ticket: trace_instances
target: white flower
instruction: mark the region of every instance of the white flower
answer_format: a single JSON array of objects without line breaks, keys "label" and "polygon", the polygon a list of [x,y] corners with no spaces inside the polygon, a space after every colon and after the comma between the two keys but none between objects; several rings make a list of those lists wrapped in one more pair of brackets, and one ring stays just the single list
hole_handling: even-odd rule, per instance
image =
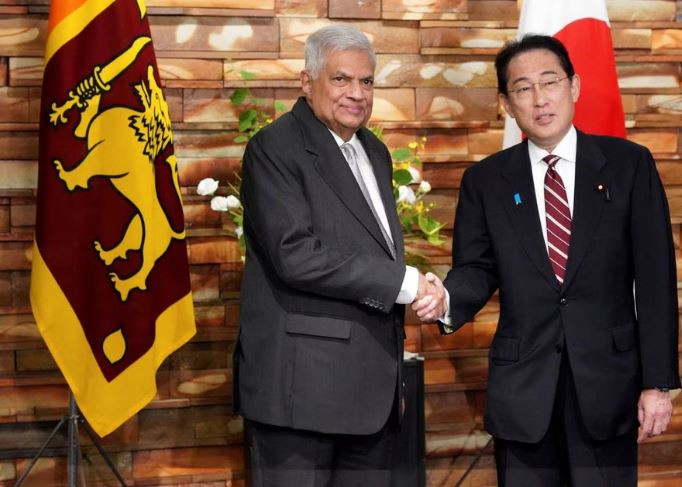
[{"label": "white flower", "polygon": [[241,203],[239,199],[233,195],[228,195],[226,203],[228,208],[231,209],[237,209],[241,207]]},{"label": "white flower", "polygon": [[211,195],[216,191],[219,185],[218,181],[211,178],[205,178],[198,183],[197,189],[197,193],[202,196]]},{"label": "white flower", "polygon": [[229,208],[228,201],[228,197],[219,196],[215,196],[217,197],[212,198],[210,204],[212,210],[217,211],[227,211]]},{"label": "white flower", "polygon": [[421,174],[419,170],[412,166],[409,166],[408,169],[412,178],[411,183],[416,183],[421,181]]},{"label": "white flower", "polygon": [[397,187],[399,192],[397,202],[399,203],[404,202],[408,204],[414,204],[416,201],[416,197],[413,190],[406,186],[401,186]]},{"label": "white flower", "polygon": [[429,182],[427,181],[421,181],[420,185],[419,186],[419,191],[423,193],[427,193],[431,191],[432,188]]},{"label": "white flower", "polygon": [[235,233],[237,237],[237,238],[241,238],[241,237],[243,233],[243,227],[241,226],[239,226],[235,228]]}]

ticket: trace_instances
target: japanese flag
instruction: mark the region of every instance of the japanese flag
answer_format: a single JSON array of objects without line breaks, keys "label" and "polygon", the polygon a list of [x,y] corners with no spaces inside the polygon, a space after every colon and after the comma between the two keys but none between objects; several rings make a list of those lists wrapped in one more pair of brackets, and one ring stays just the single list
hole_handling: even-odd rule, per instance
[{"label": "japanese flag", "polygon": [[[581,77],[581,90],[575,112],[574,123],[577,128],[588,133],[625,137],[624,115],[618,85],[610,28],[605,0],[523,0],[517,37],[520,38],[529,33],[551,35],[559,40],[566,46],[576,73]],[[506,116],[503,146],[508,147],[521,141],[521,132],[513,118]]]}]

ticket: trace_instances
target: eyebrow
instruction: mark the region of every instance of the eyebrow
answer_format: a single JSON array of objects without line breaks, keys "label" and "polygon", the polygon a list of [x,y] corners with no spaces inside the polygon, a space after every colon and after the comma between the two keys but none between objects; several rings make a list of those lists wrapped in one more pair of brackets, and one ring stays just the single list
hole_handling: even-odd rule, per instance
[{"label": "eyebrow", "polygon": [[[340,76],[345,78],[352,79],[355,77],[353,76],[340,70],[332,74],[332,77],[335,77]],[[362,81],[367,80],[374,79],[374,74],[371,74],[371,75],[359,78]]]},{"label": "eyebrow", "polygon": [[[541,73],[540,76],[541,77],[548,75],[559,75],[559,72],[558,72],[554,70],[546,70]],[[511,82],[512,86],[513,85],[520,82],[526,81],[530,81],[530,78],[523,76]]]}]

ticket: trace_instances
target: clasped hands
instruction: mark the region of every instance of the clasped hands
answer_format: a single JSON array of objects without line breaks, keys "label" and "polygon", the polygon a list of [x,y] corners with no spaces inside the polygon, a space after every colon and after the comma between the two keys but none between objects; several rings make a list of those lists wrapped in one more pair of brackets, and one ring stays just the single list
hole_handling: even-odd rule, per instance
[{"label": "clasped hands", "polygon": [[416,297],[411,306],[416,313],[418,318],[425,323],[431,323],[443,317],[447,309],[447,296],[442,282],[437,276],[430,272],[424,275],[419,273],[419,283]]}]

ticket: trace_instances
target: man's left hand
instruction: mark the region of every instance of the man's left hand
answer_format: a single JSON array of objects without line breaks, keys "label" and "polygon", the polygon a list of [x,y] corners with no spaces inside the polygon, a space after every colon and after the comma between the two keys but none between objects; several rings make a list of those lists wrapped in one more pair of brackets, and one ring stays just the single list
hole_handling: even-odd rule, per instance
[{"label": "man's left hand", "polygon": [[648,438],[659,435],[666,430],[670,421],[672,413],[672,404],[669,392],[655,389],[645,389],[641,393],[638,405],[638,417],[640,425],[639,435],[637,441],[640,443]]}]

